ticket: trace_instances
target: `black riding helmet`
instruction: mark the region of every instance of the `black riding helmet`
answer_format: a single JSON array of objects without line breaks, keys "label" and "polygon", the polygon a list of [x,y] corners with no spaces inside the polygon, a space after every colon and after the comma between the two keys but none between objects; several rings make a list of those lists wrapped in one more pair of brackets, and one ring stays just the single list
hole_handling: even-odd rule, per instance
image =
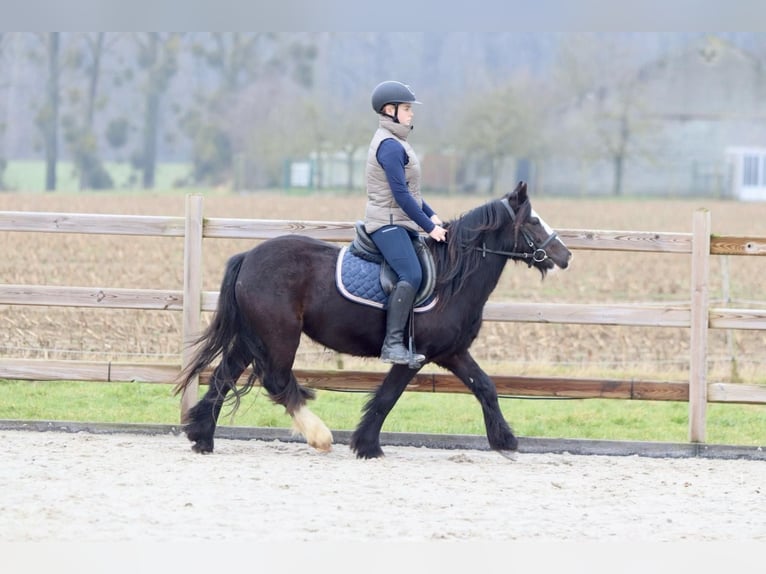
[{"label": "black riding helmet", "polygon": [[[371,99],[373,110],[377,113],[381,114],[384,106],[388,104],[395,104],[398,112],[398,105],[402,103],[413,103],[420,104],[411,88],[407,85],[397,81],[384,81],[377,85],[373,90]],[[395,113],[393,117],[394,121],[398,121]]]}]

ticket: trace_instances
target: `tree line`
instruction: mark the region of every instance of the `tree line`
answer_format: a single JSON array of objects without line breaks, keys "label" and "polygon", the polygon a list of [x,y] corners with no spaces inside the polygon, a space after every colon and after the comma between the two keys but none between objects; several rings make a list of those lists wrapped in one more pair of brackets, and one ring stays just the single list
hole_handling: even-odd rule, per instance
[{"label": "tree line", "polygon": [[[227,33],[187,34],[164,32],[128,33],[51,33],[0,33],[1,89],[31,95],[24,105],[32,114],[35,131],[33,149],[45,158],[45,190],[56,190],[56,165],[63,155],[73,162],[82,189],[106,189],[115,185],[104,165],[105,156],[129,161],[140,175],[142,188],[153,188],[160,146],[180,136],[188,141],[183,147],[193,165],[190,182],[216,184],[230,177],[233,152],[242,133],[231,126],[238,124],[235,114],[249,90],[259,83],[291,81],[305,88],[311,84],[311,63],[315,49],[308,43],[271,33]],[[180,98],[170,90],[184,64],[186,68]],[[0,128],[5,132],[16,119],[7,108]],[[7,164],[7,152],[4,148],[0,166]]]},{"label": "tree line", "polygon": [[[56,190],[56,164],[64,158],[73,163],[81,189],[107,189],[115,186],[105,161],[130,162],[142,188],[154,188],[157,163],[173,157],[192,165],[188,177],[177,185],[233,185],[246,188],[274,187],[282,181],[285,158],[342,154],[350,163],[367,145],[375,124],[368,98],[373,85],[384,79],[400,79],[411,84],[426,105],[416,116],[418,145],[433,152],[453,151],[483,173],[493,187],[508,156],[533,159],[553,153],[577,154],[613,164],[616,194],[625,162],[633,154],[646,153],[631,144],[637,134],[655,129],[646,119],[648,102],[639,92],[645,70],[701,39],[701,34],[612,34],[326,33],[227,32],[223,33],[3,32],[0,37],[0,103],[0,182],[6,161],[25,152],[45,159],[45,190]],[[760,35],[734,34],[723,39],[759,50]]]}]

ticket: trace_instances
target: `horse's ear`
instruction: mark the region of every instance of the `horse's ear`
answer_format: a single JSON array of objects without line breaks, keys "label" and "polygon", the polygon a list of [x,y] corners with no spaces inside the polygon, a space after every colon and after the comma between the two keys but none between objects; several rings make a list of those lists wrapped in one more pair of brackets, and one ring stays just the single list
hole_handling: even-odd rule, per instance
[{"label": "horse's ear", "polygon": [[506,197],[511,198],[515,198],[515,201],[520,205],[527,201],[527,186],[525,181],[519,181],[514,190]]},{"label": "horse's ear", "polygon": [[523,203],[527,201],[528,197],[527,190],[527,186],[526,182],[520,181],[517,185],[515,192],[517,194],[519,203]]}]

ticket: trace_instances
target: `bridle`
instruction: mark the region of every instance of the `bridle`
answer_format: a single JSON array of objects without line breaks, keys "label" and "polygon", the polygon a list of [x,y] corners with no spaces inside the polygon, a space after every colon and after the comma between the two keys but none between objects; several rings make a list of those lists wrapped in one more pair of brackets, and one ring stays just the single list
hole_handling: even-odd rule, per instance
[{"label": "bridle", "polygon": [[[485,258],[487,253],[499,255],[509,258],[521,258],[527,260],[531,259],[530,266],[533,262],[540,263],[549,258],[545,249],[559,234],[554,230],[538,247],[535,243],[534,240],[526,230],[522,229],[521,232],[528,247],[533,250],[530,252],[516,252],[488,249],[483,241],[481,247],[477,246],[473,248],[482,252],[482,257]],[[508,198],[502,198],[500,202],[510,215],[512,223],[516,221],[516,214],[510,204]],[[514,243],[514,248],[516,247],[516,243]]]}]

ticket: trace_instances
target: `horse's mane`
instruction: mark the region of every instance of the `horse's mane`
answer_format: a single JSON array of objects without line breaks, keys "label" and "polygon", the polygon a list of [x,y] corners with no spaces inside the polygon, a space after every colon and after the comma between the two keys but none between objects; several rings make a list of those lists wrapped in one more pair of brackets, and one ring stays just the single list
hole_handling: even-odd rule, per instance
[{"label": "horse's mane", "polygon": [[[508,223],[508,213],[498,199],[478,207],[447,223],[448,239],[446,246],[438,244],[432,249],[437,273],[437,279],[435,289],[438,294],[438,307],[442,308],[465,287],[466,280],[482,265],[482,252],[475,248],[481,246],[487,235],[504,228]],[[521,224],[529,215],[530,205],[526,200],[518,209],[514,225],[514,241],[518,236]]]}]

